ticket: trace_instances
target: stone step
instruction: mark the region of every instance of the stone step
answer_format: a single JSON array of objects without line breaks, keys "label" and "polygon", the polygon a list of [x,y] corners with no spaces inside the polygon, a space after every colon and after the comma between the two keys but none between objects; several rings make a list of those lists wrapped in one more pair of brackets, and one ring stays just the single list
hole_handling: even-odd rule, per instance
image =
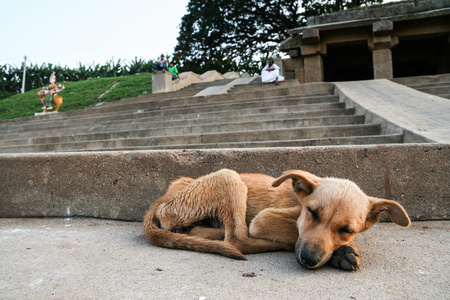
[{"label": "stone step", "polygon": [[50,114],[40,118],[23,118],[21,122],[0,122],[0,153],[90,151],[139,150],[148,149],[185,149],[268,147],[315,146],[324,145],[377,144],[402,143],[404,138],[403,134],[382,134],[380,124],[367,124],[363,112],[355,116],[355,109],[346,109],[346,102],[340,102],[339,96],[330,94],[335,91],[334,84],[329,83],[300,85],[293,81],[278,85],[255,83],[234,87],[231,93],[204,97],[196,97],[178,92],[168,96],[164,94],[152,95],[143,95],[127,102],[117,103],[106,103],[100,107],[95,107],[82,110],[58,114]]},{"label": "stone step", "polygon": [[242,85],[236,86],[228,93],[235,94],[233,93],[250,92],[264,90],[270,90],[282,88],[298,86],[298,81],[296,80],[288,80],[281,82],[280,81],[278,85],[272,84],[262,84],[260,80],[259,79],[259,83],[256,79],[255,81],[246,85]]},{"label": "stone step", "polygon": [[[336,177],[349,179],[357,183],[362,190],[371,196],[384,198],[391,197],[403,204],[413,220],[424,219],[448,219],[450,187],[448,183],[450,144],[410,144],[313,147],[276,147],[278,143],[282,146],[284,141],[280,140],[270,148],[246,149],[170,150],[133,151],[147,149],[143,147],[123,148],[117,150],[132,150],[127,152],[64,153],[0,154],[0,218],[11,217],[31,217],[40,218],[85,216],[101,218],[140,221],[150,203],[162,195],[171,181],[180,176],[198,177],[223,168],[233,169],[241,173],[262,173],[277,177],[287,170],[300,168],[322,177]],[[417,179],[431,179],[430,184],[418,184]],[[419,176],[433,173],[433,176]]]},{"label": "stone step", "polygon": [[100,107],[96,107],[88,109],[67,112],[65,117],[95,115],[109,113],[125,113],[131,111],[139,111],[149,109],[155,109],[167,107],[198,105],[203,105],[219,103],[243,103],[243,100],[247,101],[252,99],[256,101],[263,99],[282,97],[300,97],[298,98],[310,97],[333,96],[329,93],[319,92],[303,94],[294,91],[290,92],[289,88],[279,88],[263,90],[259,89],[252,91],[244,91],[232,94],[218,95],[206,97],[196,97],[188,96],[178,97],[160,98],[153,96],[140,96],[138,100],[131,102],[116,103],[106,104]]},{"label": "stone step", "polygon": [[249,99],[251,103],[259,103],[263,101],[274,101],[300,99],[306,99],[311,98],[317,100],[318,98],[337,97],[332,95],[322,93],[303,95],[287,95],[285,90],[283,93],[275,94],[274,96],[263,98],[263,94],[258,95],[261,97],[249,98],[244,102],[239,97],[235,98],[216,96],[204,98],[202,97],[191,97],[168,99],[164,99],[156,101],[144,101],[131,104],[111,105],[107,105],[103,107],[92,107],[85,109],[78,110],[55,114],[42,115],[38,117],[28,117],[24,118],[7,120],[0,122],[0,129],[6,125],[33,123],[39,123],[47,121],[53,123],[57,120],[65,120],[73,118],[90,118],[99,115],[137,113],[153,110],[161,110],[168,107],[173,108],[177,107],[180,108],[211,105],[240,104],[242,107]]},{"label": "stone step", "polygon": [[415,89],[427,88],[438,87],[450,87],[450,82],[444,81],[440,81],[442,82],[429,83],[411,84],[407,86],[414,88]]},{"label": "stone step", "polygon": [[394,79],[393,81],[406,85],[411,88],[415,89],[422,92],[437,96],[450,99],[450,74],[442,74],[444,75],[432,76],[427,76],[415,78],[404,78]]},{"label": "stone step", "polygon": [[284,105],[294,105],[318,103],[329,102],[336,102],[339,100],[338,96],[318,94],[320,95],[309,95],[305,96],[301,95],[283,96],[279,96],[267,98],[254,98],[243,101],[239,99],[238,100],[230,99],[227,101],[217,101],[216,97],[199,98],[201,97],[175,99],[168,102],[145,102],[127,106],[120,110],[114,108],[110,110],[106,107],[101,112],[102,115],[119,112],[121,113],[134,112],[138,111],[141,112],[157,110],[163,110],[168,108],[173,109],[183,109],[188,113],[187,109],[194,109],[197,111],[208,110],[227,110],[231,107],[238,109],[243,109],[255,107],[270,107]]},{"label": "stone step", "polygon": [[434,95],[445,98],[447,98],[450,93],[450,82],[449,84],[444,86],[444,85],[427,86],[417,87],[412,87],[415,89],[422,92]]},{"label": "stone step", "polygon": [[299,97],[287,98],[273,98],[270,100],[265,100],[246,102],[217,103],[205,105],[197,105],[166,107],[159,109],[146,109],[130,112],[124,112],[120,114],[112,113],[101,113],[94,116],[87,115],[69,118],[58,118],[53,120],[49,119],[31,122],[25,122],[22,124],[4,124],[0,125],[0,134],[8,134],[39,129],[58,128],[66,126],[76,126],[82,124],[99,124],[111,120],[117,121],[122,120],[128,120],[155,117],[164,117],[181,115],[190,118],[196,115],[198,119],[202,114],[206,117],[216,114],[237,114],[235,115],[262,113],[276,113],[291,112],[310,111],[322,109],[334,109],[343,108],[343,103],[338,103],[338,96],[330,96],[326,97],[317,97],[303,98]]},{"label": "stone step", "polygon": [[145,146],[149,147],[154,146],[165,146],[170,149],[172,145],[189,144],[235,143],[242,142],[275,141],[280,141],[306,139],[313,139],[343,137],[376,135],[380,134],[380,124],[356,125],[329,126],[265,130],[241,131],[199,134],[188,134],[176,136],[158,136],[138,138],[121,138],[105,140],[88,141],[47,144],[42,144],[0,147],[0,153],[7,153],[13,151],[17,153],[52,151],[87,151],[115,150],[127,147],[135,148]]},{"label": "stone step", "polygon": [[[403,143],[403,134],[391,134],[389,135],[357,136],[345,137],[337,137],[325,138],[311,139],[266,141],[236,142],[200,144],[189,144],[171,145],[169,149],[221,149],[240,148],[238,149],[247,148],[265,148],[288,147],[328,146],[345,145],[359,145],[382,144],[399,144]],[[160,146],[125,147],[114,149],[119,151],[136,150],[158,150],[167,149],[167,146],[164,145]],[[98,149],[93,150],[98,152]]]},{"label": "stone step", "polygon": [[93,107],[104,106],[112,106],[127,105],[131,103],[134,103],[146,101],[168,100],[172,99],[192,97],[202,89],[198,90],[186,91],[178,91],[165,93],[153,94],[141,94],[136,97],[128,98],[124,98],[116,101],[108,102],[101,102]]},{"label": "stone step", "polygon": [[284,128],[298,128],[312,126],[316,127],[325,126],[360,124],[364,124],[364,116],[358,116],[352,115],[350,116],[336,116],[296,119],[282,119],[266,121],[238,122],[233,122],[187,126],[183,124],[174,125],[169,122],[153,127],[148,127],[144,129],[127,130],[121,129],[115,131],[110,128],[104,128],[104,132],[79,134],[61,135],[50,137],[33,137],[18,139],[0,140],[0,146],[17,146],[37,144],[48,144],[100,140],[134,138],[140,138],[156,136],[176,136],[182,134],[200,134],[243,131],[266,130],[274,130]]},{"label": "stone step", "polygon": [[38,117],[28,117],[5,120],[0,121],[0,132],[3,125],[21,124],[43,122],[46,120],[52,123],[56,120],[74,118],[74,117],[83,118],[108,113],[118,113],[122,114],[127,112],[140,113],[143,109],[169,107],[176,105],[183,106],[194,104],[221,103],[229,101],[240,101],[252,99],[264,99],[272,97],[280,97],[292,95],[297,95],[298,97],[321,96],[330,96],[330,84],[313,84],[294,87],[259,90],[251,92],[241,92],[230,95],[229,94],[206,97],[192,97],[193,94],[185,96],[179,96],[178,92],[142,95],[138,97],[114,102],[103,103],[101,106],[89,107],[84,109],[53,114],[42,115]]},{"label": "stone step", "polygon": [[152,128],[159,128],[183,126],[195,126],[213,124],[249,122],[258,122],[298,118],[311,119],[315,119],[322,118],[323,122],[332,121],[334,116],[348,116],[354,114],[354,109],[331,109],[329,110],[318,110],[299,112],[275,113],[265,113],[242,115],[224,112],[225,113],[212,113],[210,117],[205,114],[199,117],[197,114],[183,115],[178,115],[166,117],[153,117],[134,119],[128,119],[120,120],[114,119],[93,124],[91,122],[87,123],[79,123],[75,125],[59,126],[54,130],[49,129],[36,131],[34,127],[30,126],[30,131],[24,131],[2,135],[2,140],[9,140],[23,138],[48,137],[67,135],[77,135],[89,133],[101,133],[107,130],[111,132],[116,131],[130,131],[147,129]]}]

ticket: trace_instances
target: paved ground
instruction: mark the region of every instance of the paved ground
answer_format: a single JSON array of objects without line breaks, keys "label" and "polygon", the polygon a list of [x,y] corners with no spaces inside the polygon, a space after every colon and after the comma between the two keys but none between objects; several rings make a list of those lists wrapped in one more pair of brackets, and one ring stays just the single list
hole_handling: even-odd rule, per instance
[{"label": "paved ground", "polygon": [[390,223],[377,224],[368,232],[359,235],[356,242],[360,249],[363,263],[361,270],[352,274],[327,267],[314,271],[303,269],[295,260],[292,253],[282,252],[248,255],[248,261],[237,261],[217,255],[159,248],[151,245],[146,241],[139,223],[91,219],[0,219],[0,299],[239,299],[448,299],[450,294],[450,221],[414,222],[410,228],[404,229]]}]

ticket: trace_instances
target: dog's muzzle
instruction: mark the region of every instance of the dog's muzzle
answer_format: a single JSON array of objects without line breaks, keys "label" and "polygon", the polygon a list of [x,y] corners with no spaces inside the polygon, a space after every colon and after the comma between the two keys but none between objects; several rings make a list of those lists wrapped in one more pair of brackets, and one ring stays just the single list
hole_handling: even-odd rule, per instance
[{"label": "dog's muzzle", "polygon": [[297,241],[295,247],[295,253],[297,261],[302,265],[308,268],[316,268],[320,266],[321,260],[314,251],[309,251],[306,249],[310,248],[305,245],[301,245],[300,241]]}]

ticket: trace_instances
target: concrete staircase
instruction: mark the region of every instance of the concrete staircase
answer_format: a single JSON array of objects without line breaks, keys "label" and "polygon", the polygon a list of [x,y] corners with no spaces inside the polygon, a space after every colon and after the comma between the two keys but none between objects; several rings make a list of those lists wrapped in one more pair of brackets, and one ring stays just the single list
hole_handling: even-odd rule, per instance
[{"label": "concrete staircase", "polygon": [[450,99],[450,82],[440,82],[436,83],[430,83],[422,84],[410,85],[410,87],[422,92],[438,96],[444,98]]},{"label": "concrete staircase", "polygon": [[365,116],[355,114],[355,109],[347,109],[344,103],[339,101],[339,97],[333,94],[333,85],[328,83],[319,84],[301,85],[294,81],[286,81],[279,85],[262,85],[258,83],[233,87],[229,94],[204,97],[192,97],[205,87],[203,83],[196,88],[194,84],[187,89],[176,92],[153,95],[146,95],[76,111],[4,121],[0,123],[0,153],[16,153],[39,152],[141,150],[152,149],[186,149],[239,148],[366,144],[402,143],[404,136],[400,133],[387,135],[381,134],[380,124],[365,124]]},{"label": "concrete staircase", "polygon": [[437,96],[444,98],[450,99],[450,74],[443,74],[436,76],[425,76],[413,77],[401,78],[393,79],[393,81],[407,86],[409,87],[425,93]]}]

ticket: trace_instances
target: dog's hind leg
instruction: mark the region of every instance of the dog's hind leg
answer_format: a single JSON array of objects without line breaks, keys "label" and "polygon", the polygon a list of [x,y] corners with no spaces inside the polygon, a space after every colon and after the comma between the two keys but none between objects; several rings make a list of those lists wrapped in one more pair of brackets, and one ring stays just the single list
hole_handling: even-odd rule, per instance
[{"label": "dog's hind leg", "polygon": [[265,252],[286,249],[286,245],[267,240],[254,238],[250,237],[248,227],[246,223],[247,197],[248,188],[241,179],[237,172],[229,170],[221,170],[208,178],[209,183],[208,186],[214,192],[213,201],[208,201],[209,205],[213,205],[217,211],[217,215],[224,225],[225,231],[224,241],[233,245],[244,254]]},{"label": "dog's hind leg", "polygon": [[[232,246],[243,253],[257,253],[285,249],[285,246],[275,242],[267,240],[249,237],[248,227],[246,223],[247,195],[248,190],[246,185],[235,171],[224,169],[199,178],[187,184],[181,189],[176,190],[173,194],[167,196],[167,200],[162,202],[156,210],[156,214],[160,222],[161,226],[169,231],[176,230],[180,227],[187,227],[206,218],[218,218],[222,222],[225,229],[223,243],[217,241],[216,246],[208,247],[208,250],[200,250],[203,252],[225,253],[221,248],[230,248],[226,245]],[[200,248],[203,243],[211,244],[212,241],[207,239],[197,239]],[[183,246],[185,248],[191,248],[195,246]]]}]

